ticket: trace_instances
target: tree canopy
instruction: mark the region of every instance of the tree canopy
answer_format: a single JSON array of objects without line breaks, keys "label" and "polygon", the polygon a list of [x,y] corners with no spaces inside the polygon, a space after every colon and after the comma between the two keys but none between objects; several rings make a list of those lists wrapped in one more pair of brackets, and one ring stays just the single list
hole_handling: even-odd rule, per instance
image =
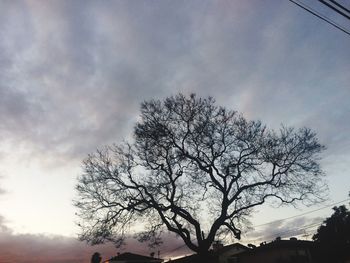
[{"label": "tree canopy", "polygon": [[313,241],[314,240],[320,245],[321,251],[320,255],[323,259],[319,262],[332,262],[336,263],[345,262],[350,259],[350,212],[345,205],[341,205],[343,206],[334,207],[333,210],[334,211],[332,215],[326,219],[323,223],[318,229],[316,233],[313,237]]},{"label": "tree canopy", "polygon": [[206,253],[217,236],[228,234],[240,239],[242,231],[255,207],[261,205],[269,199],[276,200],[282,204],[293,204],[299,201],[313,201],[322,197],[325,187],[323,180],[324,175],[319,164],[320,153],[325,148],[318,141],[315,133],[307,128],[296,129],[283,126],[277,131],[268,128],[259,121],[249,121],[237,112],[218,106],[213,98],[199,98],[195,95],[186,96],[181,94],[161,100],[150,100],[142,103],[140,117],[134,128],[132,141],[108,146],[88,156],[83,163],[84,171],[78,180],[77,189],[78,197],[75,202],[79,212],[81,231],[80,238],[93,244],[111,240],[121,245],[130,228],[137,226],[139,240],[157,244],[162,231],[167,230],[179,236],[190,249],[200,254]]},{"label": "tree canopy", "polygon": [[343,204],[342,206],[334,207],[333,209],[334,211],[332,215],[324,221],[322,225],[318,228],[317,233],[313,237],[314,241],[336,245],[347,244],[350,246],[350,211]]}]

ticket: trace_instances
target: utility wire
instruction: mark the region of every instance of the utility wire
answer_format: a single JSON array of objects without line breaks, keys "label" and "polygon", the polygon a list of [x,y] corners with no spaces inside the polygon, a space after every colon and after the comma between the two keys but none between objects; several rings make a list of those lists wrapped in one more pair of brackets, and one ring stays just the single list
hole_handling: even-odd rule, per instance
[{"label": "utility wire", "polygon": [[296,215],[288,217],[282,219],[276,220],[261,224],[253,226],[254,227],[258,227],[267,225],[291,219],[306,215],[311,213],[325,209],[341,203],[343,203],[347,201],[350,201],[350,198],[337,202],[333,203],[323,207],[313,210],[309,211]]},{"label": "utility wire", "polygon": [[331,4],[330,4],[324,0],[317,0],[320,2],[333,10],[343,16],[347,18],[348,19],[350,19],[350,16],[336,8]]},{"label": "utility wire", "polygon": [[305,4],[302,3],[294,0],[288,0],[291,2],[305,10],[310,13],[322,20],[326,22],[347,34],[348,35],[350,35],[350,32],[330,19],[314,10],[310,7]]},{"label": "utility wire", "polygon": [[172,250],[167,252],[167,253],[164,254],[170,254],[186,246],[186,244],[182,244],[184,245],[179,246]]},{"label": "utility wire", "polygon": [[[273,238],[280,236],[285,235],[289,233],[293,233],[311,228],[317,227],[321,225],[322,225],[323,221],[321,221],[314,223],[310,224],[295,228],[290,229],[280,232],[268,235],[269,236],[264,236],[260,238],[248,240],[245,241],[251,243],[257,242],[263,240],[270,240]],[[294,236],[298,236],[302,234],[296,234],[298,235],[292,235]]]},{"label": "utility wire", "polygon": [[291,233],[303,230],[310,228],[312,228],[316,226],[320,226],[323,222],[324,221],[319,221],[319,222],[311,224],[306,225],[292,229],[289,229],[278,233],[272,234],[266,237],[264,238],[266,239],[270,239],[268,238],[284,235],[290,233]]},{"label": "utility wire", "polygon": [[[263,239],[269,239],[272,237],[274,237],[286,234],[292,232],[300,231],[303,230],[317,226],[317,227],[321,225],[322,225],[323,221],[324,220],[308,225],[305,225],[301,227],[287,230],[282,232],[276,233],[271,235],[256,239],[252,240],[247,240],[247,242],[254,242],[259,241]],[[349,199],[347,199],[337,202],[331,204],[320,208],[300,214],[282,219],[273,221],[259,225],[253,227],[255,227],[262,226],[290,219],[295,218],[321,210],[327,208],[331,207],[338,204],[343,203],[347,201],[350,201],[350,197]]]},{"label": "utility wire", "polygon": [[350,10],[337,2],[338,1],[332,0],[329,1],[335,4],[335,5],[339,7],[345,11],[349,12],[350,14]]},{"label": "utility wire", "polygon": [[[319,222],[302,226],[303,227],[299,227],[292,229],[290,229],[280,232],[269,235],[262,238],[259,238],[251,240],[250,240],[245,241],[250,243],[253,242],[261,241],[262,239],[267,240],[265,239],[270,239],[275,237],[299,231],[311,228],[320,226],[323,222],[324,221],[319,221]],[[163,254],[171,254],[176,251],[186,246],[186,244],[185,244],[165,253],[163,251]],[[297,236],[299,235],[294,235]]]},{"label": "utility wire", "polygon": [[[309,211],[296,215],[281,219],[272,221],[258,225],[252,226],[254,227],[258,227],[268,225],[277,222],[283,221],[302,216],[315,212],[331,207],[338,204],[343,203],[347,201],[350,201],[350,198],[337,202],[333,203],[323,207],[313,210]],[[314,226],[322,224],[323,220],[322,222],[314,223],[311,225],[306,225],[298,229],[289,230],[284,232],[271,235],[272,237],[274,236],[283,234],[293,231],[301,230],[313,227]],[[176,251],[184,247],[186,247],[186,244],[184,244],[164,253],[163,251],[163,254],[171,254]],[[257,241],[262,239],[258,239],[249,241],[247,242],[252,242]],[[193,241],[195,241],[195,239],[190,240]]]}]

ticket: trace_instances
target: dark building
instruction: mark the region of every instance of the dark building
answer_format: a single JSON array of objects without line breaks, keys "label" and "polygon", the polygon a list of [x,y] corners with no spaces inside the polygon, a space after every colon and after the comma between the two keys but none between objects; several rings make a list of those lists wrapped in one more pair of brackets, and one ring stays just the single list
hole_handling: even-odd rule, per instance
[{"label": "dark building", "polygon": [[[269,244],[265,242],[257,247],[250,245],[247,247],[238,243],[226,246],[222,246],[215,244],[209,254],[209,262],[214,263],[336,263],[350,263],[350,261],[336,261],[335,259],[330,261],[323,256],[328,252],[328,249],[322,248],[316,243],[312,241],[298,240],[296,238],[292,238],[289,240],[282,240],[279,238]],[[189,256],[170,261],[173,263],[202,263],[196,254]]]},{"label": "dark building", "polygon": [[[229,259],[230,258],[247,250],[249,250],[249,248],[239,243],[235,243],[230,245],[224,246],[219,243],[214,243],[213,245],[213,249],[209,251],[209,256],[210,262],[217,263],[227,263]],[[188,256],[177,259],[171,261],[171,263],[201,263],[201,261],[196,254],[195,254]]]},{"label": "dark building", "polygon": [[259,262],[270,263],[317,263],[319,262],[317,245],[311,241],[298,240],[294,238],[288,240],[284,240],[278,239],[270,243],[263,243],[258,247],[253,248],[232,257],[228,259],[227,263],[255,263]]},{"label": "dark building", "polygon": [[122,253],[104,262],[105,263],[159,263],[163,262],[163,259],[155,258],[132,253]]}]

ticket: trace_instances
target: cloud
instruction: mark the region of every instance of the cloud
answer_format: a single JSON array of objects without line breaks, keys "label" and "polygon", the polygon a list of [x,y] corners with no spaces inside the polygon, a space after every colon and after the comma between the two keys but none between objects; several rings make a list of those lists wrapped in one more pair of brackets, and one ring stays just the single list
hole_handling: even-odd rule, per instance
[{"label": "cloud", "polygon": [[[345,57],[330,61],[324,56],[333,57],[329,50],[335,50],[331,43],[320,42],[310,36],[314,24],[299,21],[288,3],[275,6],[276,10],[258,8],[259,3],[241,3],[194,1],[189,3],[181,1],[163,1],[145,5],[126,2],[62,1],[54,3],[27,1],[22,4],[12,1],[2,3],[3,17],[0,44],[3,50],[0,56],[1,82],[0,87],[1,137],[24,144],[31,157],[43,158],[40,152],[46,152],[45,158],[80,159],[102,145],[117,142],[128,135],[137,116],[140,102],[145,99],[162,97],[179,92],[196,92],[201,96],[213,95],[220,103],[241,111],[254,118],[261,118],[271,124],[296,120],[321,130],[331,119],[336,127],[341,122],[346,132],[350,128],[330,111],[324,110],[316,104],[326,95],[330,84],[337,88],[331,101],[324,104],[329,109],[337,106],[337,98],[346,98],[348,77],[341,77],[349,62]],[[326,69],[330,80],[320,84],[318,78]],[[339,129],[333,128],[323,136],[326,140]],[[301,39],[304,44],[297,46],[292,43]],[[347,107],[346,101],[342,100],[342,108]],[[341,141],[349,138],[345,134]],[[305,117],[305,110],[311,112]]]},{"label": "cloud", "polygon": [[[1,180],[5,177],[1,175],[1,172],[0,174],[0,196],[6,193],[6,190],[2,187]],[[1,225],[1,221],[0,219],[0,223]]]},{"label": "cloud", "polygon": [[0,262],[5,263],[83,263],[90,262],[91,257],[94,252],[99,252],[105,260],[120,253],[127,252],[137,253],[145,255],[149,255],[152,252],[160,251],[160,257],[167,258],[181,255],[191,253],[183,244],[180,239],[175,238],[174,235],[164,235],[164,244],[158,248],[153,249],[149,249],[146,244],[140,243],[133,239],[129,239],[125,247],[116,249],[112,244],[108,244],[91,246],[74,238],[56,235],[38,234],[15,234],[10,228],[6,226],[4,217],[0,216]]},{"label": "cloud", "polygon": [[95,251],[99,251],[104,257],[107,257],[115,254],[115,248],[111,246],[90,247],[83,243],[69,237],[27,234],[15,234],[10,228],[6,226],[4,217],[0,215],[0,262],[7,263],[58,263],[89,262],[90,257]]},{"label": "cloud", "polygon": [[43,235],[16,235],[9,233],[1,233],[0,238],[0,262],[8,263],[13,262],[20,263],[20,262],[52,263],[56,263],[63,262],[67,263],[74,262],[89,262],[92,254],[97,251],[106,259],[111,256],[114,255],[116,250],[111,246],[90,247],[79,242],[72,238],[61,237],[59,236],[50,237]]},{"label": "cloud", "polygon": [[302,239],[311,238],[313,233],[318,226],[323,222],[323,218],[317,217],[312,218],[306,217],[300,217],[295,219],[287,220],[280,220],[272,222],[264,226],[258,227],[252,231],[248,232],[245,237],[248,241],[246,242],[254,243],[258,243],[264,241],[268,241],[273,240],[278,237],[285,238],[302,236]]}]

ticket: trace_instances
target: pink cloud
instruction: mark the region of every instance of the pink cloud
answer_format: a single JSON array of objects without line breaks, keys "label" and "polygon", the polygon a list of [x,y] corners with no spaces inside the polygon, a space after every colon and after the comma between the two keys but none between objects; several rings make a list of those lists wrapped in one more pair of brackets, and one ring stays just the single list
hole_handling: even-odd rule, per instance
[{"label": "pink cloud", "polygon": [[16,234],[4,224],[4,219],[0,215],[0,263],[84,263],[89,262],[93,253],[99,252],[104,260],[108,259],[113,256],[117,255],[118,252],[130,252],[148,255],[152,252],[158,253],[160,250],[160,257],[165,259],[191,253],[183,244],[181,240],[172,235],[165,235],[162,246],[152,250],[147,247],[147,244],[141,243],[133,239],[128,240],[126,247],[116,249],[112,244],[107,244],[91,246],[72,237],[59,236],[55,235],[33,234]]}]

